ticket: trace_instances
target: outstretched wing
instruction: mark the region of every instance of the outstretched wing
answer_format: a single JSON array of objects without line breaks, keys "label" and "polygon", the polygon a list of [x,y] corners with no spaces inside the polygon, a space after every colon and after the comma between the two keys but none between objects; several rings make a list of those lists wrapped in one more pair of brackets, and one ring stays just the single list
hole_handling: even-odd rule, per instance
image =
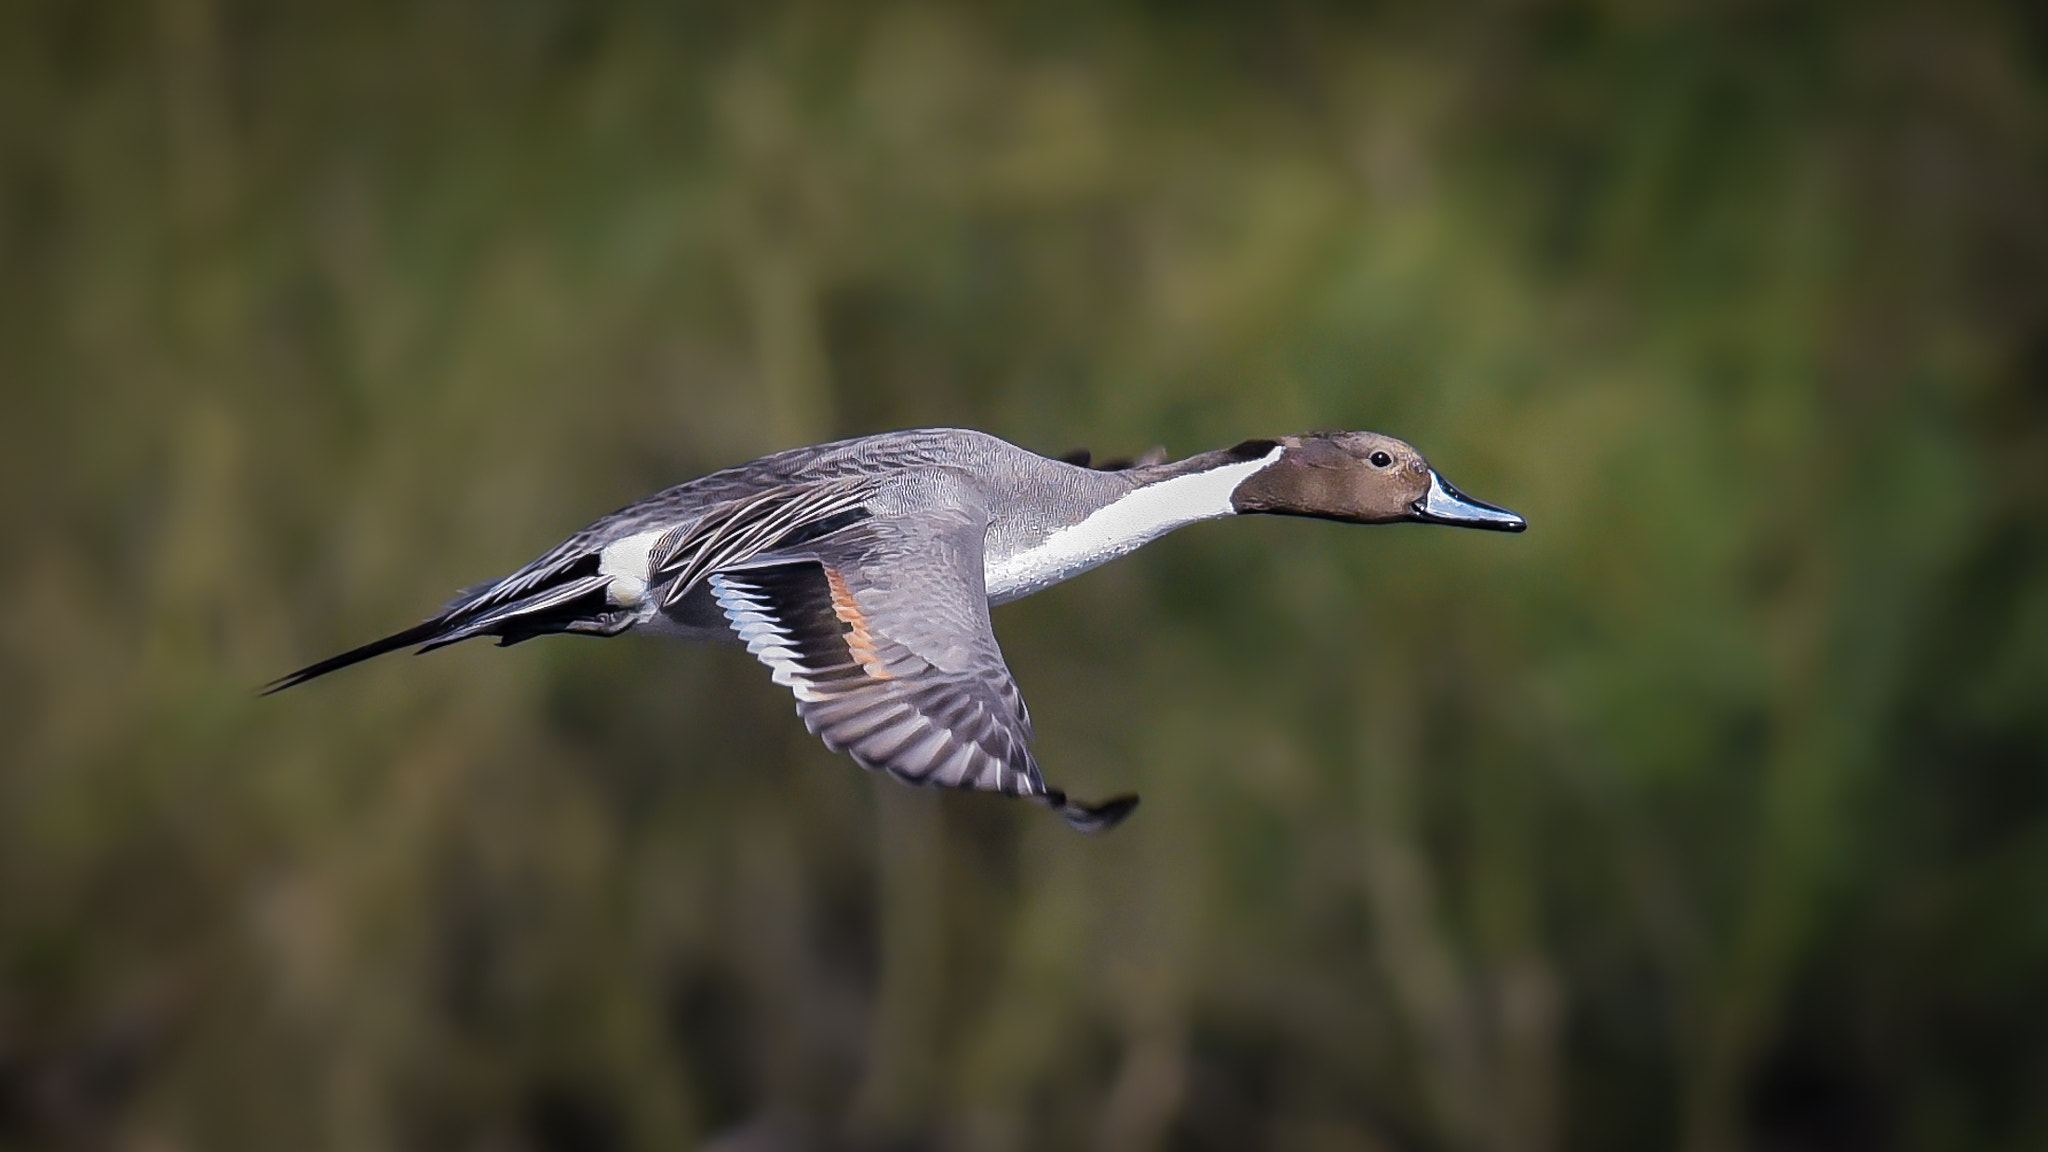
[{"label": "outstretched wing", "polygon": [[1136,805],[1136,796],[1121,796],[1098,805],[1078,802],[1047,786],[1029,749],[1032,722],[992,634],[981,572],[986,515],[978,506],[933,516],[928,506],[916,516],[876,515],[778,555],[762,556],[709,574],[713,596],[749,651],[772,670],[774,681],[792,689],[805,725],[831,748],[909,783],[991,791],[1034,800],[1053,808],[1078,829],[1092,831],[1113,826]]}]

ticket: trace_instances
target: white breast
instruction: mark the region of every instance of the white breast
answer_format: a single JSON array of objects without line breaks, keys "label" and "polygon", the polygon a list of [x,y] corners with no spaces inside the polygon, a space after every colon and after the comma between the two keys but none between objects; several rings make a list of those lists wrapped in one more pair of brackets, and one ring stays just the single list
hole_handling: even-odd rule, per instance
[{"label": "white breast", "polygon": [[985,560],[984,576],[989,602],[1002,603],[1032,594],[1128,553],[1182,525],[1234,514],[1230,496],[1246,478],[1276,461],[1285,450],[1277,445],[1267,456],[1169,479],[1133,491],[1074,524],[1056,531],[1032,548],[1005,556],[990,556]]}]

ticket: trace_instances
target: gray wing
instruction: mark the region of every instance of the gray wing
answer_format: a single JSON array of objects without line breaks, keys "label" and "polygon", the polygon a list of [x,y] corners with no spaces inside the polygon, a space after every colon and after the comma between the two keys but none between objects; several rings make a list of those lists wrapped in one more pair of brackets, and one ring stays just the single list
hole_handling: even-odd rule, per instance
[{"label": "gray wing", "polygon": [[1137,797],[1124,795],[1100,804],[1081,803],[1047,786],[1030,751],[1031,720],[993,636],[981,575],[986,511],[951,500],[937,513],[925,502],[914,515],[875,515],[786,552],[763,556],[709,574],[715,600],[749,651],[772,670],[774,680],[793,690],[803,722],[830,748],[912,784],[992,791],[1042,802],[1085,832],[1110,827],[1130,813]]}]

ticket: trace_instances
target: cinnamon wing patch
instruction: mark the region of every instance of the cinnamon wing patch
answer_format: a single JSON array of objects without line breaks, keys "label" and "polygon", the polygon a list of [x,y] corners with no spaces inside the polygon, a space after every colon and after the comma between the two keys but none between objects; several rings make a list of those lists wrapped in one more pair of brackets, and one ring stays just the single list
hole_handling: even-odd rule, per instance
[{"label": "cinnamon wing patch", "polygon": [[844,638],[849,654],[868,676],[877,680],[892,680],[897,678],[882,655],[867,618],[839,572],[830,566],[820,565],[828,586],[834,615],[846,626]]},{"label": "cinnamon wing patch", "polygon": [[1030,727],[1020,697],[1002,663],[966,672],[940,669],[897,640],[862,605],[845,571],[821,560],[805,559],[710,574],[712,595],[749,651],[770,668],[774,681],[791,689],[804,724],[831,749],[848,754],[863,766],[914,784],[989,791],[1033,799],[1056,809],[1075,826],[1090,831],[1116,823],[1136,804],[1130,796],[1099,805],[1077,803],[1046,785],[1029,750]]}]

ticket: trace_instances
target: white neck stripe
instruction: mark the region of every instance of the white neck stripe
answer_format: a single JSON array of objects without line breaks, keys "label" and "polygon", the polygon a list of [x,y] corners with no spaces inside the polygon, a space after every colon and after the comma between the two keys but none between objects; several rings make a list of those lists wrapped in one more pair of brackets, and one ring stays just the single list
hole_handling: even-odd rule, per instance
[{"label": "white neck stripe", "polygon": [[990,601],[1003,601],[1027,595],[1126,554],[1172,530],[1190,523],[1235,514],[1231,497],[1242,481],[1277,461],[1286,449],[1278,444],[1263,458],[1233,463],[1175,477],[1135,489],[1077,523],[1055,531],[1034,548],[987,563],[983,576]]}]

